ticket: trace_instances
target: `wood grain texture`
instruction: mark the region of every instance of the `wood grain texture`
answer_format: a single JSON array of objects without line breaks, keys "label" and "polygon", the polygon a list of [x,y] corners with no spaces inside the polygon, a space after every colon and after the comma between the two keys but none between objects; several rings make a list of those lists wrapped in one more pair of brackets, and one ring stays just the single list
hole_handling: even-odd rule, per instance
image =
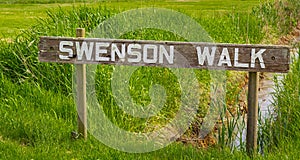
[{"label": "wood grain texture", "polygon": [[248,106],[247,121],[247,125],[246,144],[246,148],[247,152],[249,155],[253,155],[256,152],[257,148],[257,135],[258,113],[258,96],[259,80],[259,76],[258,72],[249,72],[248,92]]},{"label": "wood grain texture", "polygon": [[[225,70],[233,70],[255,72],[289,72],[290,56],[289,47],[285,46],[265,45],[228,44],[214,43],[188,42],[181,42],[159,41],[131,40],[110,39],[80,38],[49,37],[41,37],[39,45],[39,60],[43,62],[73,63],[74,64],[108,64],[121,65],[144,66],[157,66],[161,67],[184,68],[212,69]],[[127,55],[125,59],[122,62],[117,55],[114,61],[95,61],[95,48],[93,51],[93,59],[87,59],[84,55],[82,60],[78,60],[77,55],[75,55],[68,60],[59,59],[59,55],[63,55],[67,56],[68,53],[60,52],[59,46],[61,41],[69,41],[75,44],[70,48],[76,53],[76,48],[75,43],[78,42],[81,46],[83,42],[88,44],[93,43],[103,43],[116,44],[120,50],[123,45],[127,46],[130,44],[138,44],[143,48],[146,44],[157,45],[158,47],[161,45],[169,50],[170,46],[174,46],[174,64],[166,63],[146,63],[142,61],[138,62],[129,62],[130,55]],[[213,65],[208,65],[207,59],[201,66],[199,63],[197,51],[197,47],[204,49],[204,47],[216,47],[216,51],[213,62]],[[262,56],[264,62],[265,68],[262,68],[258,59],[256,59],[254,67],[251,67],[251,52],[253,49],[257,52],[262,49],[266,49]],[[218,66],[218,63],[224,47],[228,50],[232,67],[225,64]],[[249,67],[238,67],[234,66],[235,52],[238,48],[238,62],[240,63],[249,64]],[[100,56],[111,59],[111,48],[107,46],[107,54],[103,54]],[[149,59],[153,58],[151,50],[148,50]]]},{"label": "wood grain texture", "polygon": [[[87,140],[87,105],[86,98],[87,100],[86,93],[86,68],[85,64],[77,64],[75,65],[76,75],[76,91],[77,89],[76,95],[77,103],[76,101],[77,109],[77,118],[78,131],[81,136],[86,140]],[[80,38],[84,38],[85,36],[85,29],[81,28],[77,28],[79,29],[76,29],[76,37]]]}]

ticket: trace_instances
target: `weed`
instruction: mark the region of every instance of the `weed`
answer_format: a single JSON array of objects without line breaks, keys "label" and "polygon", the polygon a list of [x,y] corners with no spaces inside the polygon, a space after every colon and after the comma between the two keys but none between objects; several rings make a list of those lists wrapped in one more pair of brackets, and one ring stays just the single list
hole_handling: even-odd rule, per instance
[{"label": "weed", "polygon": [[278,33],[284,35],[291,31],[292,28],[296,26],[300,16],[300,1],[296,0],[277,0],[273,1],[268,1],[264,3],[257,7],[254,7],[252,13],[262,20],[263,21],[265,25],[274,27],[272,28],[276,30],[277,30]]},{"label": "weed", "polygon": [[[73,66],[64,64],[39,63],[37,58],[38,51],[37,47],[40,36],[65,36],[74,37],[76,28],[80,27],[85,28],[89,32],[101,22],[119,12],[102,6],[96,7],[80,6],[67,11],[62,8],[47,12],[47,18],[39,19],[36,25],[20,34],[12,43],[1,42],[0,53],[1,93],[0,104],[1,108],[0,112],[1,118],[0,134],[17,143],[4,143],[2,148],[10,155],[26,152],[25,158],[54,156],[52,157],[83,158],[91,159],[102,158],[114,158],[142,159],[155,158],[169,158],[171,154],[175,158],[225,158],[245,158],[244,152],[228,151],[226,146],[219,154],[215,154],[216,149],[210,149],[205,153],[192,148],[176,144],[172,145],[165,149],[144,155],[125,154],[105,147],[92,137],[88,137],[90,140],[86,143],[80,141],[72,142],[69,133],[74,130],[76,121],[76,112],[74,106],[72,91],[72,80]],[[150,103],[149,89],[152,84],[158,83],[164,86],[168,95],[166,104],[158,116],[148,119],[139,119],[126,114],[119,109],[110,90],[111,76],[115,66],[108,66],[98,65],[97,70],[97,94],[99,102],[104,106],[105,112],[112,122],[126,130],[133,131],[152,131],[159,124],[164,125],[173,117],[178,107],[178,101],[180,93],[180,88],[175,77],[168,69],[160,68],[140,68],[129,82],[130,93],[137,104],[146,105]],[[248,13],[222,13],[222,16],[208,17],[197,17],[196,19],[217,42],[238,43],[258,43],[262,40],[261,27],[260,21]],[[162,40],[184,40],[183,38],[168,32],[154,29],[145,29],[124,34],[122,38]],[[210,77],[208,71],[202,70],[193,70],[197,76],[202,92],[202,100],[203,106],[199,106],[199,117],[201,118],[206,114],[209,101]],[[234,134],[233,129],[236,125],[236,119],[225,121],[220,139],[224,145],[232,143]],[[228,98],[225,103],[234,103],[235,97],[239,87],[235,81],[227,81],[230,91],[227,92]],[[57,153],[57,146],[61,147],[62,151]],[[225,134],[230,134],[227,140]],[[21,146],[26,146],[24,150]],[[236,153],[231,156],[231,152]]]},{"label": "weed", "polygon": [[274,102],[275,112],[276,114],[265,120],[264,124],[261,128],[260,132],[259,143],[261,147],[261,150],[266,150],[263,152],[268,152],[277,150],[283,146],[289,146],[291,141],[295,142],[299,141],[300,136],[299,131],[300,124],[299,122],[300,112],[299,108],[300,104],[299,97],[299,83],[300,67],[299,69],[300,59],[296,57],[291,67],[291,71],[286,75],[285,75],[283,80],[279,81],[275,75],[275,80],[276,86],[275,84]]}]

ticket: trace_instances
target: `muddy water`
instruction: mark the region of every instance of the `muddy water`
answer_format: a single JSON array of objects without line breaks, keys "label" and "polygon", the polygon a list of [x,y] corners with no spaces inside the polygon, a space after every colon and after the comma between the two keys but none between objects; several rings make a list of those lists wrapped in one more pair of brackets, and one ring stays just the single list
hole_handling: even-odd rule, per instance
[{"label": "muddy water", "polygon": [[[273,101],[273,94],[275,91],[274,87],[275,87],[274,77],[274,73],[264,73],[264,78],[260,80],[259,85],[258,102],[259,110],[259,114],[262,125],[267,118],[271,118],[276,116],[274,110]],[[234,146],[238,148],[240,147],[241,143],[245,143],[246,141],[246,127],[247,121],[246,123],[247,118],[242,118],[237,121],[239,121],[238,125],[236,129],[237,136],[234,142]],[[299,49],[297,48],[291,50],[291,59],[299,58]],[[279,86],[284,77],[284,74],[276,74],[279,84]]]},{"label": "muddy water", "polygon": [[[265,119],[273,117],[274,113],[273,100],[273,96],[275,84],[273,80],[274,74],[272,73],[264,73],[264,78],[260,79],[259,86],[258,101],[259,111],[259,115],[262,122],[263,123]],[[234,142],[234,146],[239,148],[241,144],[246,142],[246,127],[247,121],[246,117],[242,118],[237,121],[239,121],[238,125],[236,129],[237,136]],[[283,78],[283,75],[277,74],[277,77],[280,82]]]},{"label": "muddy water", "polygon": [[[259,102],[258,100],[259,108],[259,112],[262,120],[267,119],[265,118],[270,118],[271,115],[274,114],[273,100],[273,93],[276,91],[274,90],[275,84],[272,77],[275,76],[271,73],[266,73],[266,77],[264,79],[260,80],[260,88],[258,98],[259,96]],[[277,77],[280,82],[283,78],[283,75],[281,75],[277,74]]]},{"label": "muddy water", "polygon": [[[273,98],[272,96],[275,91],[274,89],[275,85],[274,80],[273,82],[274,74],[272,73],[265,73],[265,78],[261,80],[260,81],[259,96],[258,94],[259,103],[258,101],[261,116],[262,120],[267,119],[265,118],[270,118],[271,115],[274,114],[274,108],[272,104],[273,100]],[[291,49],[291,58],[292,60],[299,57],[299,50],[298,48],[294,49]],[[284,77],[284,74],[276,74],[279,84],[279,86]]]},{"label": "muddy water", "polygon": [[[271,115],[274,114],[274,108],[272,104],[273,100],[272,94],[276,91],[274,90],[275,84],[273,80],[275,74],[273,73],[264,73],[264,78],[260,80],[259,89],[259,93],[258,97],[259,101],[258,102],[261,116],[262,120],[267,119],[265,118],[270,118]],[[291,50],[291,58],[292,60],[299,57],[299,50],[298,48],[294,48],[292,49]],[[284,77],[284,74],[279,74],[277,73],[276,75],[280,86],[280,84]]]}]

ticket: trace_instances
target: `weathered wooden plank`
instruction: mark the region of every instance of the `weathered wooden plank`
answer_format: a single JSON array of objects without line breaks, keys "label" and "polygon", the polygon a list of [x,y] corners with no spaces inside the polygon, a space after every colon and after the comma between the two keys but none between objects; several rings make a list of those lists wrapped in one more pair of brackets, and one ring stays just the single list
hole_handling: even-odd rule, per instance
[{"label": "weathered wooden plank", "polygon": [[[78,124],[77,122],[78,127],[78,131],[81,136],[86,140],[87,138],[87,109],[86,98],[87,100],[86,93],[86,65],[84,64],[77,64],[75,65],[76,75],[76,81],[77,87],[76,85],[77,93],[76,91],[77,100],[76,104],[77,106],[77,110],[78,118],[77,117]],[[84,38],[85,36],[85,29],[81,28],[77,28],[79,29],[76,29],[76,37],[80,38]]]},{"label": "weathered wooden plank", "polygon": [[46,37],[41,37],[39,45],[39,60],[42,62],[54,62],[80,64],[113,64],[139,66],[156,66],[167,67],[188,68],[211,69],[248,71],[255,72],[286,72],[289,70],[290,58],[289,47],[285,46],[263,45],[228,44],[192,42],[180,42],[158,41],[132,40],[107,39],[85,38],[86,39],[78,38]]},{"label": "weathered wooden plank", "polygon": [[246,144],[246,148],[247,152],[249,155],[253,155],[256,151],[257,147],[257,133],[258,113],[258,96],[259,80],[259,76],[258,72],[249,72],[248,92],[248,106],[247,121],[247,125]]}]

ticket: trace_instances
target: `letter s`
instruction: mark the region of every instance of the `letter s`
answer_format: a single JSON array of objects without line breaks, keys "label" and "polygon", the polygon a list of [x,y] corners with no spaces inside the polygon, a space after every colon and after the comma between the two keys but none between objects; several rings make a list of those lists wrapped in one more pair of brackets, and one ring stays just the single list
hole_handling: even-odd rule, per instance
[{"label": "letter s", "polygon": [[64,48],[64,46],[68,46],[72,47],[73,46],[73,42],[71,41],[61,41],[59,47],[59,51],[64,53],[67,52],[68,54],[68,56],[60,55],[59,56],[60,59],[64,60],[68,60],[72,57],[74,57],[73,50],[70,48]]}]

